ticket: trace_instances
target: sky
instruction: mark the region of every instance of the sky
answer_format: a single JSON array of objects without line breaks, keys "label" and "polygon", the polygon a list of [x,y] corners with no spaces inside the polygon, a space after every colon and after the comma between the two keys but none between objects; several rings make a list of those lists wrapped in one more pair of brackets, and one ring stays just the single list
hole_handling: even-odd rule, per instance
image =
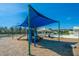
[{"label": "sky", "polygon": [[[79,4],[77,3],[69,3],[71,4],[65,3],[53,3],[47,4],[49,3],[42,3],[44,4],[40,3],[41,4],[37,3],[35,4],[31,4],[33,8],[37,10],[38,12],[45,16],[46,16],[51,19],[55,20],[60,21],[60,25],[62,29],[70,29],[74,27],[75,26],[79,26]],[[12,26],[16,26],[20,24],[26,19],[28,12],[28,5],[26,2],[25,4],[21,3],[3,3],[5,4],[1,3],[0,6],[0,27],[4,26],[11,27]],[[52,24],[49,25],[44,27],[51,28],[57,28],[58,24],[56,23]]]}]

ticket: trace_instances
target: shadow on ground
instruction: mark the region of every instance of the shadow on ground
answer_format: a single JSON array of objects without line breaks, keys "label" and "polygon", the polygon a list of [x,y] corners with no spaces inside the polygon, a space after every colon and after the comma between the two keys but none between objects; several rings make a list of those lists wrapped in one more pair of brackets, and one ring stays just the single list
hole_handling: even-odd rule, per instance
[{"label": "shadow on ground", "polygon": [[44,48],[49,49],[57,53],[62,56],[73,56],[73,52],[71,46],[72,44],[76,44],[76,42],[65,42],[61,41],[60,43],[60,41],[48,40],[44,39],[40,41],[39,44],[39,45],[43,46],[39,48]]}]

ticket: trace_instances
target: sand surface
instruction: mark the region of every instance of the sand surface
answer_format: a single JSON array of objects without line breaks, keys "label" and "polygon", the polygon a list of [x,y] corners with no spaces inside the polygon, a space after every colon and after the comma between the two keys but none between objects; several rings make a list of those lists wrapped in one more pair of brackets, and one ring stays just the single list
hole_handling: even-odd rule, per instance
[{"label": "sand surface", "polygon": [[[72,44],[76,44],[77,41],[78,43],[78,39],[70,39],[66,38],[68,39],[64,38],[61,38],[60,41],[56,38],[50,38],[44,37],[44,39],[39,42],[37,46],[38,47],[34,47],[34,45],[32,42],[31,49],[31,54],[34,56],[73,56],[73,52],[71,47],[69,46]],[[0,38],[0,56],[28,56],[28,41],[24,41],[18,40],[16,39],[20,36],[18,35],[19,36],[14,36],[12,40],[12,37],[4,37]],[[76,52],[79,52],[79,48],[75,49],[78,51]]]}]

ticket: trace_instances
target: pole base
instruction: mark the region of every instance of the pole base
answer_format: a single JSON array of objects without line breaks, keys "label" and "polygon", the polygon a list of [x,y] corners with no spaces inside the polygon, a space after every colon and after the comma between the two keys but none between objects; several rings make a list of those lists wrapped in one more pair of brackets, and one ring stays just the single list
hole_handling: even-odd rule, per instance
[{"label": "pole base", "polygon": [[36,55],[28,54],[26,55],[30,56],[34,56]]}]

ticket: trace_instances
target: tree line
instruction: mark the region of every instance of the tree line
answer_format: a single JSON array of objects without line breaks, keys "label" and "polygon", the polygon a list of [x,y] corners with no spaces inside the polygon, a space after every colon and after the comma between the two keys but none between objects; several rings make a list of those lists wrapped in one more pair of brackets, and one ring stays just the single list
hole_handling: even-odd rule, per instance
[{"label": "tree line", "polygon": [[25,34],[26,32],[25,28],[19,27],[8,27],[10,28],[6,27],[0,27],[0,34]]},{"label": "tree line", "polygon": [[[10,27],[8,28],[8,27],[0,27],[0,34],[26,34],[26,31],[29,31],[22,27]],[[60,30],[60,34],[69,34],[69,31],[72,31],[72,29],[68,29],[68,30],[67,29]],[[58,30],[50,30],[50,29],[49,30],[50,30],[50,32],[47,31],[45,31],[45,33],[54,33],[55,34],[55,33],[58,33]],[[38,33],[41,33],[42,31],[41,32],[40,31]],[[43,32],[44,32],[44,31]]]}]

